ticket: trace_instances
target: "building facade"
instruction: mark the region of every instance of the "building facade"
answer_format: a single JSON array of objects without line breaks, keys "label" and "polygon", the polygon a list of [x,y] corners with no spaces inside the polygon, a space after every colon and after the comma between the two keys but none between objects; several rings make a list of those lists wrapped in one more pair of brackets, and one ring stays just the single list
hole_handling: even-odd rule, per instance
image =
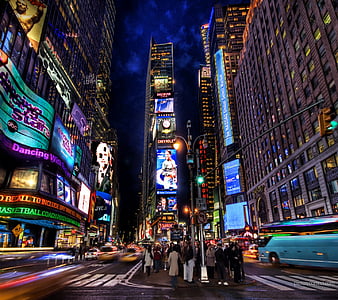
[{"label": "building facade", "polygon": [[[240,52],[243,46],[243,40],[242,36],[246,25],[246,19],[249,9],[249,1],[241,1],[236,4],[229,4],[224,6],[220,4],[215,5],[212,9],[208,26],[208,30],[204,38],[206,24],[202,26],[202,41],[207,40],[204,50],[206,59],[210,59],[211,88],[213,101],[213,107],[208,108],[213,111],[215,117],[214,130],[216,138],[215,150],[213,153],[214,158],[213,189],[214,209],[213,213],[215,232],[218,238],[225,237],[225,232],[233,230],[237,232],[244,229],[249,220],[248,212],[242,207],[236,205],[236,209],[232,210],[230,205],[240,203],[246,208],[245,184],[243,168],[241,157],[241,143],[239,127],[237,116],[237,110],[236,99],[234,89],[234,82],[238,69],[238,63],[240,56]],[[230,221],[236,219],[234,212],[241,216],[243,221],[233,225]],[[206,54],[209,50],[210,54]]]},{"label": "building facade", "polygon": [[[112,1],[99,1],[95,4],[90,1],[83,1],[80,7],[76,2],[64,3],[57,1],[0,1],[1,14],[0,35],[1,70],[0,105],[1,122],[0,129],[1,138],[0,153],[0,247],[24,247],[29,239],[35,247],[51,247],[64,248],[83,243],[89,243],[87,232],[88,225],[95,220],[94,211],[96,199],[96,187],[97,175],[93,166],[93,155],[90,145],[95,137],[91,121],[99,110],[94,109],[98,104],[97,81],[90,78],[96,78],[100,72],[99,63],[103,61],[100,51],[102,47],[104,20],[115,20],[113,5]],[[94,238],[103,240],[106,229],[102,229]],[[106,123],[99,131],[108,131],[110,124]],[[103,108],[100,115],[105,115]]]},{"label": "building facade", "polygon": [[237,107],[243,151],[242,155],[246,177],[248,201],[253,225],[257,226],[274,221],[332,214],[338,213],[338,173],[337,132],[321,136],[319,129],[318,116],[322,108],[330,108],[337,113],[338,106],[337,83],[337,70],[338,56],[336,4],[332,1],[282,1],[253,1],[249,13],[247,27],[244,34],[245,45],[242,51],[239,69],[235,84]]},{"label": "building facade", "polygon": [[177,178],[176,151],[173,146],[175,141],[176,123],[174,108],[174,78],[173,43],[158,44],[151,38],[150,46],[146,86],[144,144],[144,152],[142,172],[141,176],[142,186],[141,212],[143,221],[139,229],[139,239],[143,240],[158,241],[165,241],[171,239],[171,229],[173,225],[177,224],[177,187],[178,185]]}]

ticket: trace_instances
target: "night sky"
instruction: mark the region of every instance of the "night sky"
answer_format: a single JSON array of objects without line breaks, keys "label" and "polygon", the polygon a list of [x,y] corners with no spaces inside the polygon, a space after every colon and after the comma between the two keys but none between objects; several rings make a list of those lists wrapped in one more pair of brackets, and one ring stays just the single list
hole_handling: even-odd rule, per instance
[{"label": "night sky", "polygon": [[[128,230],[128,220],[132,220],[138,205],[137,193],[141,191],[140,182],[138,178],[141,169],[143,150],[144,109],[147,68],[149,53],[150,40],[152,36],[156,43],[163,43],[172,42],[174,47],[175,108],[177,127],[177,135],[187,136],[186,127],[187,120],[191,119],[193,139],[199,135],[198,107],[197,103],[198,87],[197,72],[200,65],[205,63],[200,34],[200,26],[209,22],[212,7],[215,1],[209,0],[136,0],[129,1],[117,0],[116,5],[117,12],[113,50],[111,115],[110,120],[112,127],[117,130],[119,145],[119,177],[121,197],[121,229]],[[184,188],[188,188],[186,183],[182,180]]]}]

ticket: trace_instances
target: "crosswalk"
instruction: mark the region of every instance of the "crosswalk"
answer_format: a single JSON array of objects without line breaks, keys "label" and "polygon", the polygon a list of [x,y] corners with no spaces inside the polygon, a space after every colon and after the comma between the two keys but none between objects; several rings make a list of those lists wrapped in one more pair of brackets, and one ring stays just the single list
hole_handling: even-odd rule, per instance
[{"label": "crosswalk", "polygon": [[274,288],[283,291],[300,290],[307,291],[338,291],[338,276],[328,276],[298,275],[247,275],[245,276],[263,284]]}]

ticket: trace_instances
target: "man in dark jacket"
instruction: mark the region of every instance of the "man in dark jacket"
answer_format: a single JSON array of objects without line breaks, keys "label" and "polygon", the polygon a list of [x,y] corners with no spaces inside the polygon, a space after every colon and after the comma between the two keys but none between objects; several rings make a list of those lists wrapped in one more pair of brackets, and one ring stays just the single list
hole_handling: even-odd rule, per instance
[{"label": "man in dark jacket", "polygon": [[226,280],[226,265],[227,263],[225,254],[221,243],[218,243],[216,249],[215,253],[216,265],[216,269],[218,276],[218,284],[221,285],[223,280],[223,284],[228,286],[228,282]]}]

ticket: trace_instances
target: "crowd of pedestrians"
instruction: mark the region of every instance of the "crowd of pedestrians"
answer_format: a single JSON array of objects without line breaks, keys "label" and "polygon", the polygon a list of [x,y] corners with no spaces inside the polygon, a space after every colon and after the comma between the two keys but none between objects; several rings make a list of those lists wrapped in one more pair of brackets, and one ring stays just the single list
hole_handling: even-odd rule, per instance
[{"label": "crowd of pedestrians", "polygon": [[[148,245],[145,249],[143,261],[143,269],[145,274],[149,276],[153,273],[157,273],[162,269],[170,271],[168,273],[173,290],[177,288],[177,277],[182,277],[184,281],[189,284],[194,283],[194,278],[200,278],[201,273],[201,262],[202,262],[200,245],[197,242],[194,249],[190,241],[185,241],[178,243]],[[215,245],[211,244],[204,245],[205,249],[205,258],[204,260],[208,278],[211,282],[215,281],[220,285],[228,286],[230,281],[237,283],[243,282],[245,278],[243,263],[243,255],[242,250],[237,243],[232,243],[225,245],[218,243]]]}]

